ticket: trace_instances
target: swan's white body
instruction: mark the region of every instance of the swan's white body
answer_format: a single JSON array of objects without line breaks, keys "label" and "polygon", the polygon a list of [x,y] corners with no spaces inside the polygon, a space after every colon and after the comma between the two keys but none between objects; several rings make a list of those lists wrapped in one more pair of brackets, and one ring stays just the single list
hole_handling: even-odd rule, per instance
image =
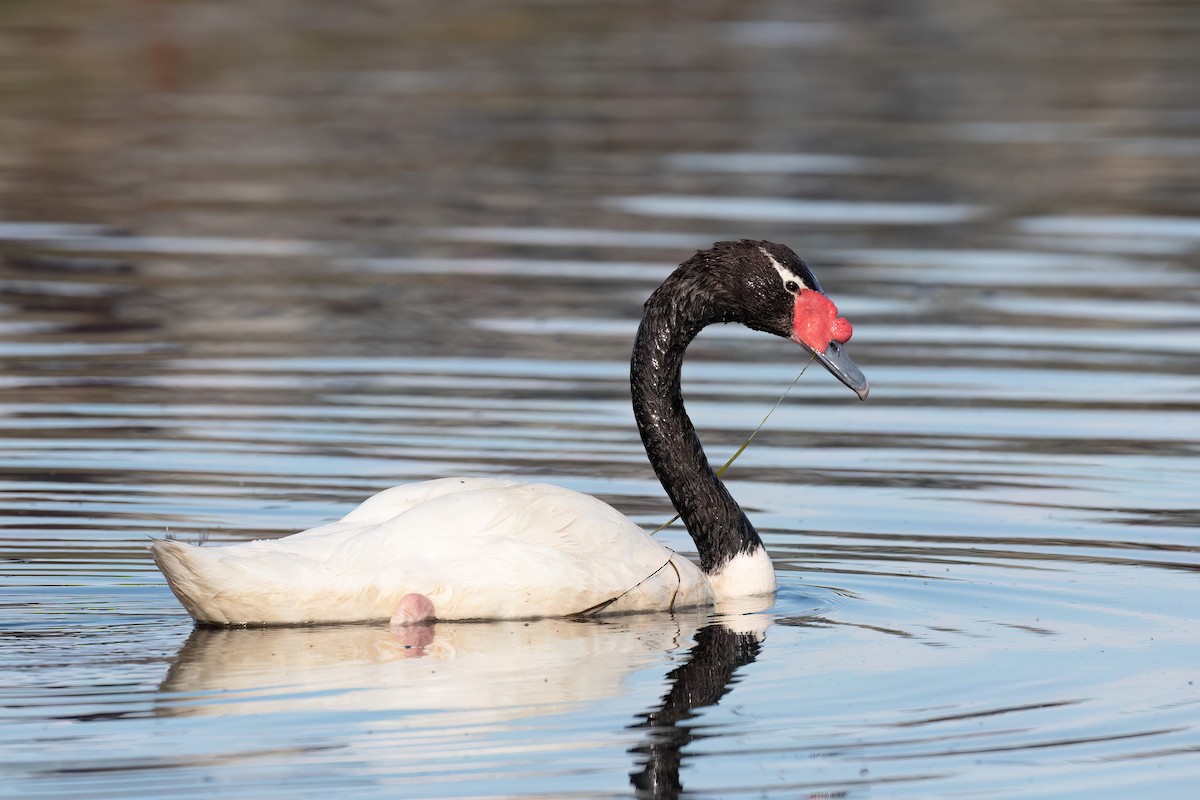
[{"label": "swan's white body", "polygon": [[596,498],[555,486],[479,478],[448,478],[390,488],[370,498],[339,521],[282,538],[216,547],[199,547],[175,541],[155,541],[152,554],[179,599],[197,621],[210,624],[287,624],[389,619],[401,598],[413,592],[430,598],[438,620],[509,619],[570,616],[604,605],[591,613],[621,613],[689,607],[740,596],[774,592],[774,574],[765,550],[737,558],[711,579],[688,560],[657,542],[622,514]]},{"label": "swan's white body", "polygon": [[389,489],[373,497],[338,522],[279,539],[216,547],[197,547],[173,541],[156,541],[151,550],[175,594],[198,622],[223,625],[308,623],[390,619],[400,625],[430,620],[510,619],[669,610],[773,593],[776,585],[773,569],[756,530],[710,466],[682,403],[681,370],[687,344],[708,324],[735,322],[799,343],[861,399],[867,396],[868,382],[842,349],[852,332],[804,262],[788,247],[764,241],[719,242],[680,265],[647,300],[630,361],[630,386],[635,418],[649,460],[696,545],[702,569],[654,540],[616,510],[594,498],[554,486],[487,479],[450,478]]}]

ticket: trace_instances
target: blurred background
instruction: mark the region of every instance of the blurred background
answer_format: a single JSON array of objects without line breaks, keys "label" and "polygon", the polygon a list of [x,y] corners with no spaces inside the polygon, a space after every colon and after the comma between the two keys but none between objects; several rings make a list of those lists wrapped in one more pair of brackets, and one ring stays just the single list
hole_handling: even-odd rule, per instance
[{"label": "blurred background", "polygon": [[[301,2],[254,2],[236,8],[157,0],[107,4],[67,0],[58,3],[8,2],[3,5],[2,199],[8,220],[109,225],[140,233],[318,241],[406,251],[446,244],[452,226],[689,230],[704,238],[737,232],[795,238],[806,249],[843,243],[847,226],[937,227],[940,238],[1010,233],[1013,219],[1045,214],[1191,215],[1197,204],[1194,7],[1188,2],[937,2],[438,2],[365,2],[348,8]],[[628,198],[644,194],[737,199],[734,221],[701,206],[638,205]],[[757,199],[922,204],[907,211],[855,207],[753,209],[744,202]]]},{"label": "blurred background", "polygon": [[[162,0],[108,4],[5,2],[0,9],[0,234],[12,242],[70,239],[72,250],[145,254],[123,300],[108,312],[109,334],[164,339],[158,325],[204,327],[203,343],[188,330],[178,335],[203,350],[276,352],[270,340],[300,336],[322,351],[342,349],[329,328],[345,329],[349,351],[363,353],[364,340],[464,354],[497,346],[463,330],[462,317],[477,316],[485,285],[466,290],[461,314],[431,316],[413,287],[377,275],[399,268],[333,260],[337,257],[473,257],[528,253],[588,258],[607,247],[627,258],[677,263],[693,248],[721,237],[768,237],[789,243],[820,267],[863,247],[1027,248],[1035,235],[1057,250],[1064,236],[1111,256],[1114,234],[1141,237],[1135,252],[1195,241],[1198,198],[1195,9],[1188,1],[936,2],[488,2],[248,3],[235,8]],[[956,292],[933,276],[919,287],[924,292]],[[947,314],[969,309],[950,299]]]},{"label": "blurred background", "polygon": [[[638,774],[668,775],[702,796],[1187,796],[1200,770],[1197,536],[1200,520],[1200,6],[1191,0],[840,0],[247,2],[10,0],[0,1],[0,607],[0,736],[18,793],[141,796],[308,794],[372,795],[385,788],[436,796],[672,796],[639,784]],[[643,300],[673,266],[715,240],[746,237],[785,242],[805,257],[856,331],[848,350],[873,383],[863,405],[825,373],[809,372],[727,477],[776,559],[781,595],[754,623],[649,621],[519,632],[440,626],[426,658],[403,660],[383,630],[199,636],[151,564],[146,536],[218,542],[279,535],[337,518],[370,493],[395,483],[465,473],[547,480],[600,496],[651,529],[672,513],[641,451],[628,404],[627,354]],[[715,462],[734,451],[803,364],[790,345],[721,328],[697,340],[685,375],[688,407]],[[649,714],[689,667],[733,683],[648,735]],[[703,643],[749,630],[755,643],[735,658]],[[693,549],[679,528],[664,533],[673,548]],[[529,676],[577,676],[546,689]]]}]

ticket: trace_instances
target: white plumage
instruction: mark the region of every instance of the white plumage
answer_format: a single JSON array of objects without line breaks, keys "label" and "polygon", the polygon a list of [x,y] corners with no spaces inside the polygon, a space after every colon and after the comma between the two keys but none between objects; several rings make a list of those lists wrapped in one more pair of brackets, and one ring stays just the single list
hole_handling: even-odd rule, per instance
[{"label": "white plumage", "polygon": [[283,538],[217,547],[196,547],[172,540],[153,543],[153,555],[177,597],[198,622],[223,625],[310,623],[390,619],[400,625],[428,620],[513,619],[676,609],[773,593],[776,585],[773,569],[757,532],[709,465],[682,402],[681,373],[684,352],[696,333],[708,324],[736,321],[800,344],[843,383],[865,399],[869,384],[842,348],[852,331],[801,259],[789,249],[771,242],[720,242],[683,263],[647,300],[631,358],[631,386],[635,418],[650,461],[696,544],[703,570],[659,543],[610,506],[590,496],[553,486],[476,478],[451,478],[397,487],[375,495],[339,521]]},{"label": "white plumage", "polygon": [[[433,602],[438,619],[530,618],[574,615],[619,597],[599,611],[606,613],[669,609],[708,604],[718,599],[708,578],[694,564],[657,542],[616,510],[596,498],[556,486],[480,478],[449,478],[390,488],[370,498],[339,521],[281,538],[217,547],[201,547],[168,540],[153,543],[153,556],[179,599],[197,621],[212,624],[287,624],[389,619],[404,594],[421,593]],[[766,553],[760,549],[770,586],[736,587],[733,596],[773,591],[774,580]]]}]

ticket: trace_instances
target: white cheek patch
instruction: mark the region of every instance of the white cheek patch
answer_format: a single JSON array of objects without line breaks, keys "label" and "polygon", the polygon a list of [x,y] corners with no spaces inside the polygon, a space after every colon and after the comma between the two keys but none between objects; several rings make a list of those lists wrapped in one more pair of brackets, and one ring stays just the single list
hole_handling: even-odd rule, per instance
[{"label": "white cheek patch", "polygon": [[806,285],[804,281],[782,265],[773,257],[769,251],[760,246],[759,249],[778,273],[785,286],[787,282],[792,281],[796,282],[802,289],[807,289],[811,288]]}]

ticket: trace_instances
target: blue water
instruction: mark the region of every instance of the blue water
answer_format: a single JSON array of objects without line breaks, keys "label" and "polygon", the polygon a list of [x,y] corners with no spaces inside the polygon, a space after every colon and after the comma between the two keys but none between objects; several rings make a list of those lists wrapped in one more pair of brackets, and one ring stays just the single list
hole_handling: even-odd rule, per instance
[{"label": "blue water", "polygon": [[[844,4],[519,3],[213,8],[201,3],[0,6],[0,654],[0,797],[872,797],[1190,797],[1200,773],[1200,457],[1200,119],[1193,112],[1197,11],[1175,2],[1064,3],[1035,10],[1004,0],[862,8]],[[445,624],[400,634],[376,625],[197,631],[150,562],[145,543],[164,535],[215,543],[282,535],[337,518],[376,489],[460,473],[553,482],[600,496],[651,530],[673,514],[642,453],[628,401],[628,351],[644,299],[675,264],[715,239],[745,236],[785,242],[803,254],[856,331],[848,349],[873,384],[864,404],[823,371],[808,371],[727,475],[730,488],[764,536],[780,577],[775,602],[731,610],[581,621]],[[738,328],[702,333],[684,371],[689,411],[716,463],[737,449],[805,363],[795,346]],[[680,527],[659,534],[674,548],[693,550]]]}]

